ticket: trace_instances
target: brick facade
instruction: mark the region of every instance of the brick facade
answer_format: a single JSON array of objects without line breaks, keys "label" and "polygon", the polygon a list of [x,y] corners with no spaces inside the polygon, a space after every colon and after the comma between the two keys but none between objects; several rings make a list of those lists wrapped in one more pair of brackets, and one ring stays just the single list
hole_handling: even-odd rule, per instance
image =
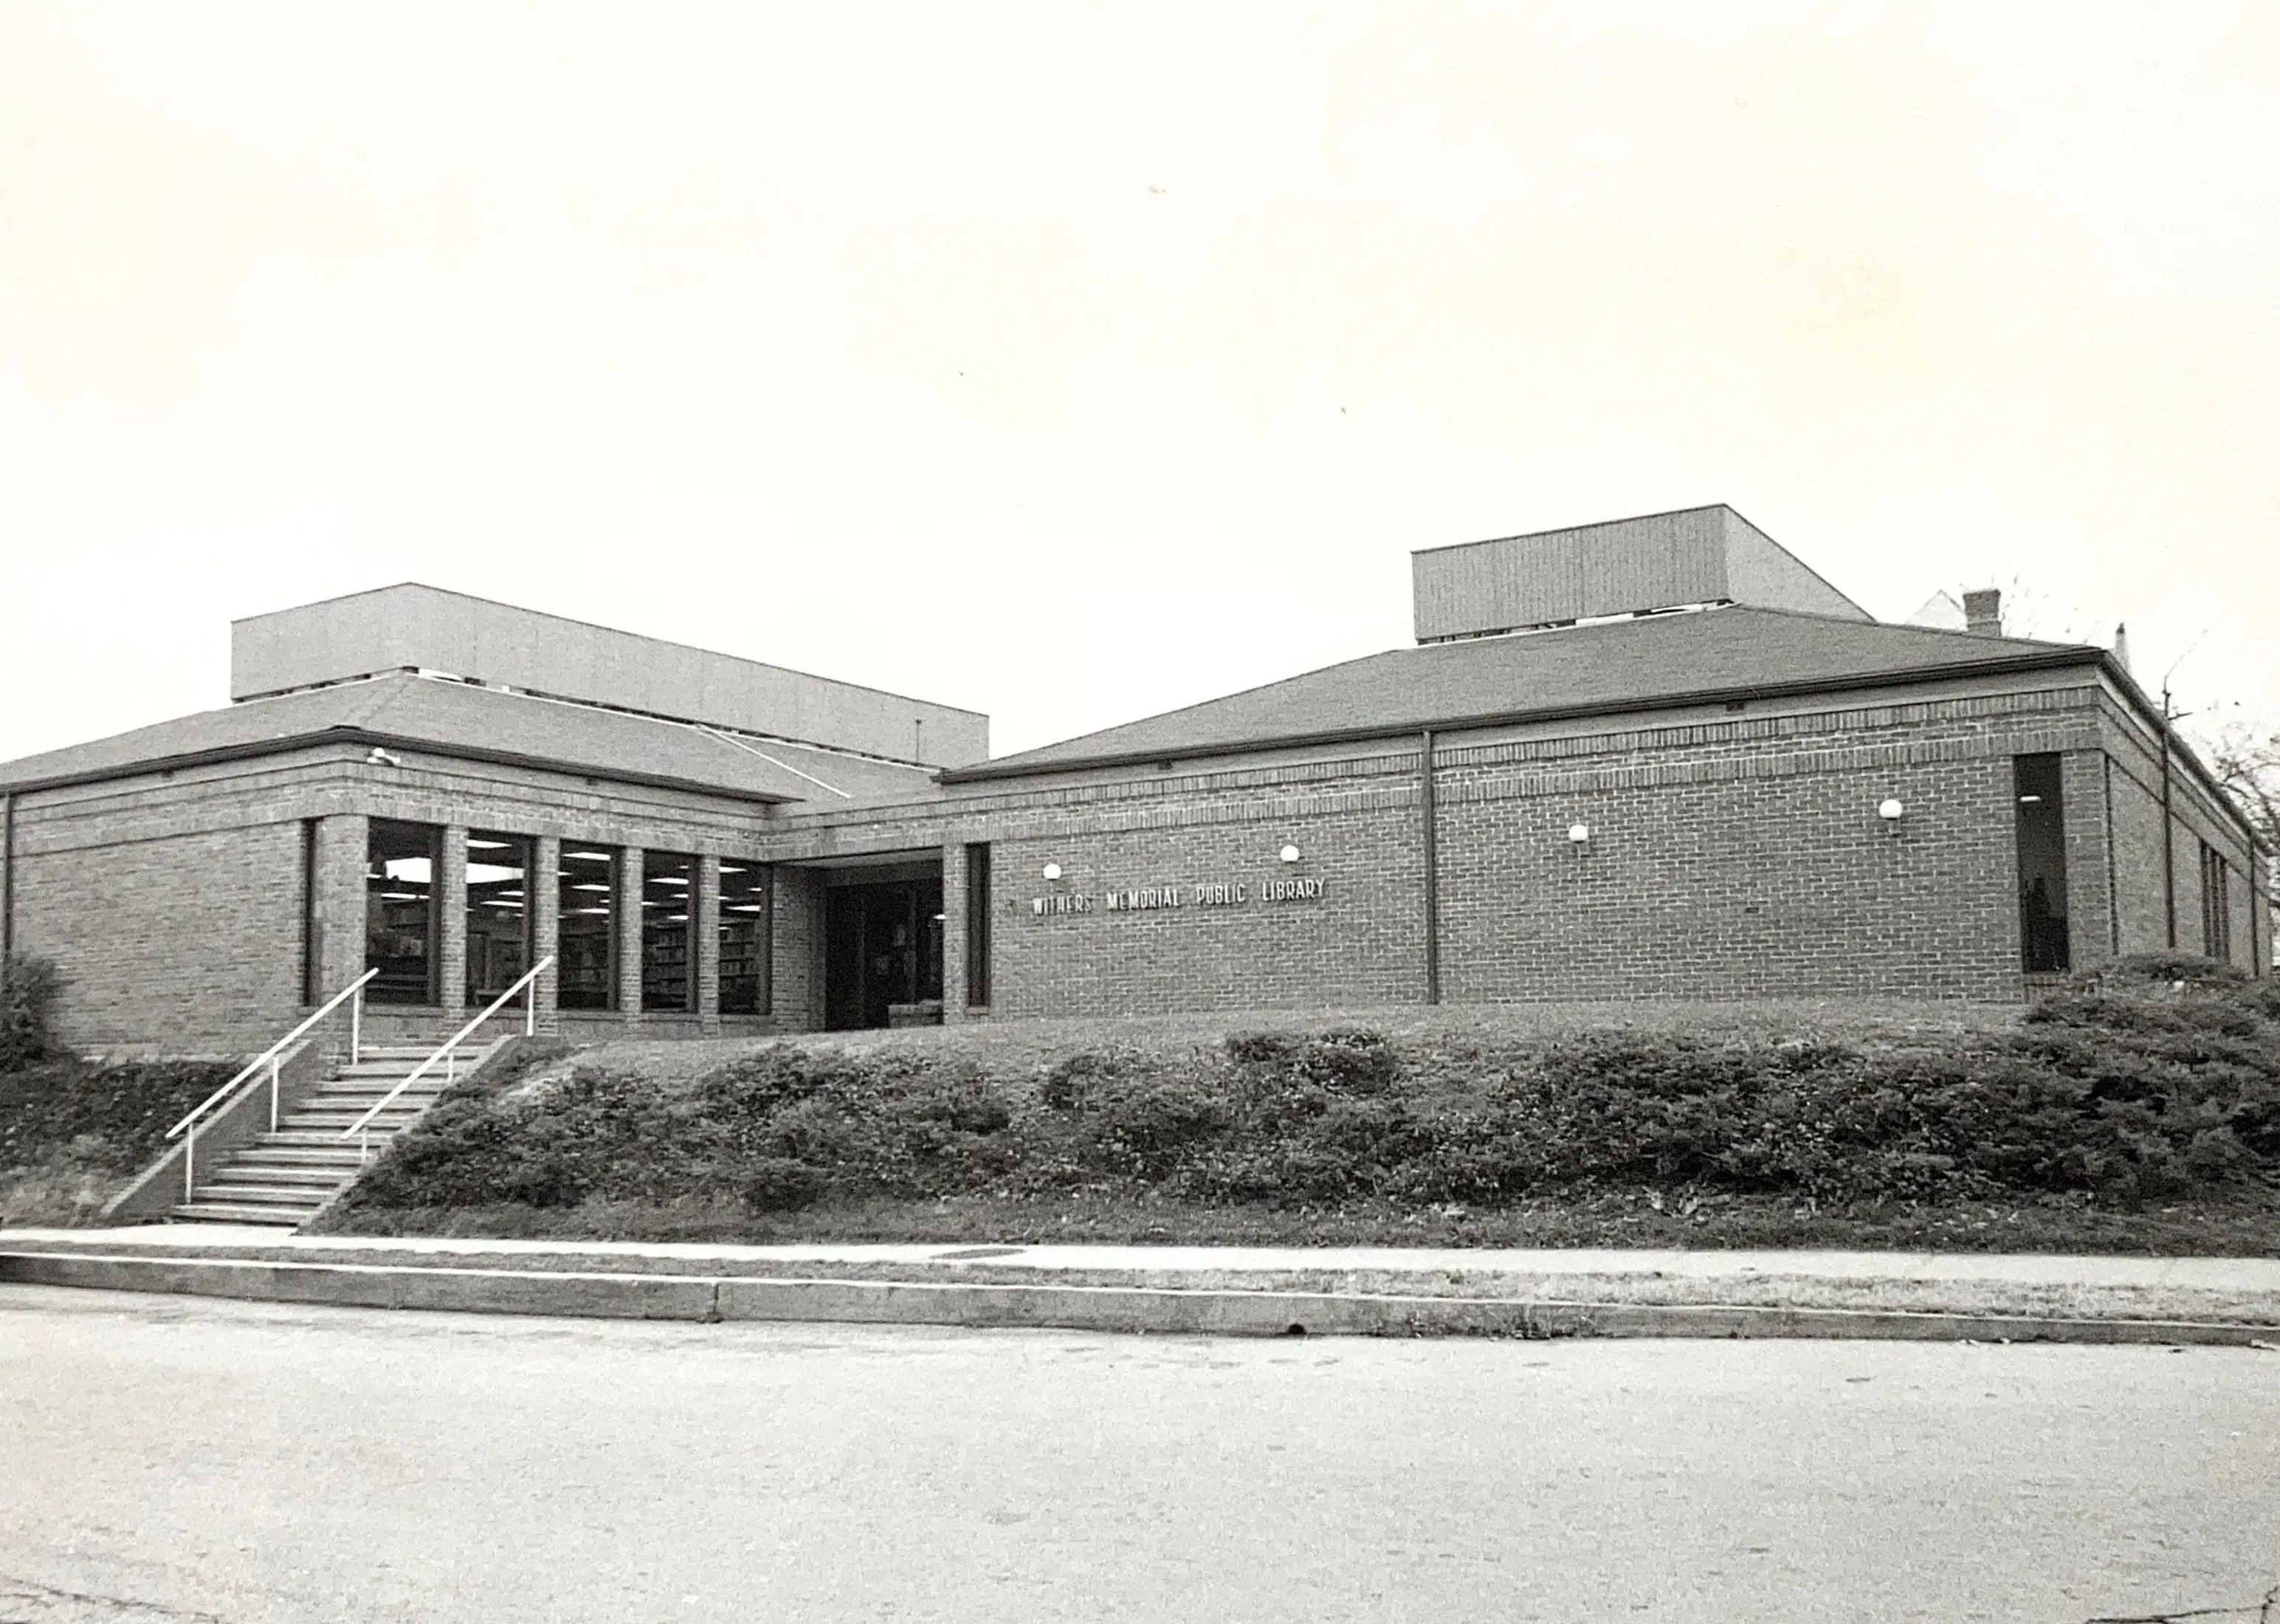
[{"label": "brick facade", "polygon": [[[304,920],[321,992],[363,973],[366,823],[397,819],[444,828],[436,1005],[372,1012],[376,1035],[439,1035],[465,1016],[465,834],[470,827],[532,837],[528,896],[535,957],[556,951],[563,843],[618,850],[616,1010],[560,1012],[552,971],[537,984],[537,1025],[575,1038],[809,1030],[825,1022],[825,909],[832,884],[906,870],[832,865],[892,857],[943,877],[945,1020],[1413,1003],[1428,996],[1421,739],[1410,736],[1319,749],[967,784],[907,804],[765,808],[748,800],[401,750],[393,765],[336,746],[15,795],[6,880],[16,943],[63,964],[65,1036],[81,1048],[243,1053],[276,1037],[304,1012]],[[2011,1000],[2022,996],[2014,758],[2059,755],[2065,809],[2066,912],[2075,965],[2166,942],[2159,735],[2104,678],[2087,671],[1439,735],[1434,747],[1435,943],[1445,1001],[1863,994]],[[2271,950],[2255,856],[2235,821],[2191,773],[2171,776],[2178,944],[2199,950],[2202,841],[2230,866],[2235,963],[2263,966]],[[643,852],[694,852],[695,1009],[645,1012],[640,987]],[[716,948],[722,858],[773,864],[766,1014],[721,1016]],[[989,910],[990,1000],[967,1008],[967,920]],[[990,846],[990,894],[967,896],[966,850]],[[313,894],[304,894],[303,823],[314,822]]]}]

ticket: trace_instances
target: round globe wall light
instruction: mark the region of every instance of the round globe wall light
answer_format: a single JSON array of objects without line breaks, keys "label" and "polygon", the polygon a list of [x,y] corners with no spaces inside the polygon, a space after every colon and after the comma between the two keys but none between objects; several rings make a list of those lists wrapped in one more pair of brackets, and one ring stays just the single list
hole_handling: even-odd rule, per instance
[{"label": "round globe wall light", "polygon": [[1279,855],[1281,861],[1286,864],[1292,864],[1300,860],[1301,854],[1299,849],[1294,844],[1285,844],[1281,849]]},{"label": "round globe wall light", "polygon": [[1580,846],[1590,840],[1591,832],[1588,825],[1580,822],[1570,825],[1568,830],[1568,838],[1573,843]]},{"label": "round globe wall light", "polygon": [[1049,863],[1044,865],[1042,873],[1044,879],[1050,882],[1061,879],[1062,870],[1059,863]]}]

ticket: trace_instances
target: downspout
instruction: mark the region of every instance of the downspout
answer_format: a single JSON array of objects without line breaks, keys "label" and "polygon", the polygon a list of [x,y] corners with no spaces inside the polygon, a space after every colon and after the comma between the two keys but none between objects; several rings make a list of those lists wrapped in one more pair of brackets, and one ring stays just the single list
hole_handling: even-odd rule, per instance
[{"label": "downspout", "polygon": [[1439,960],[1437,834],[1437,817],[1435,777],[1435,737],[1431,729],[1425,729],[1421,736],[1421,805],[1422,877],[1424,915],[1424,963],[1427,1004],[1438,1004],[1441,1001],[1441,982]]},{"label": "downspout", "polygon": [[2105,819],[2105,839],[2110,948],[2110,955],[2118,958],[2121,954],[2121,935],[2118,899],[2117,852],[2118,839],[2114,823],[2113,786],[2113,758],[2110,753],[2101,750]]},{"label": "downspout", "polygon": [[2177,948],[2173,812],[2173,780],[2170,715],[2171,697],[2166,684],[2162,692],[2161,743],[2161,802],[2163,819],[2164,885],[2167,947],[2173,951]]},{"label": "downspout", "polygon": [[11,794],[0,797],[0,956],[13,951],[13,897],[16,876],[15,844],[14,840],[17,796]]}]

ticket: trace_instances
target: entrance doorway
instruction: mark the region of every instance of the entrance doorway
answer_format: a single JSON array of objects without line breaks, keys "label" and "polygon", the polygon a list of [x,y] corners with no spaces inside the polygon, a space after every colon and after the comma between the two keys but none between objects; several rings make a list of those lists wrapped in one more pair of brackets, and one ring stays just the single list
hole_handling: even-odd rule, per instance
[{"label": "entrance doorway", "polygon": [[939,1020],[943,982],[943,883],[939,876],[833,886],[826,891],[826,1024],[829,1029],[843,1030]]}]

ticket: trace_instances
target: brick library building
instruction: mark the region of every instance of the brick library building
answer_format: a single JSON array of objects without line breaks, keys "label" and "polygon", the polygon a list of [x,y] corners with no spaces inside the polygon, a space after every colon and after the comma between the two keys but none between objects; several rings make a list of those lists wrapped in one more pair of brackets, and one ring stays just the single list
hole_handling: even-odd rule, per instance
[{"label": "brick library building", "polygon": [[1414,644],[1049,746],[993,759],[983,715],[412,584],[236,621],[227,706],[0,766],[0,935],[62,970],[61,1035],[81,1051],[247,1053],[366,974],[364,1025],[377,1038],[438,1036],[522,980],[536,1028],[575,1038],[754,1034],[1013,1018],[1507,1000],[1727,999],[1842,994],[2002,1002],[2107,957],[2175,945],[2262,973],[2272,958],[2265,860],[2249,826],[2112,650],[2005,636],[1994,593],[1937,598],[1911,624],[1881,624],[1731,509],[1717,506],[1414,553]]}]

